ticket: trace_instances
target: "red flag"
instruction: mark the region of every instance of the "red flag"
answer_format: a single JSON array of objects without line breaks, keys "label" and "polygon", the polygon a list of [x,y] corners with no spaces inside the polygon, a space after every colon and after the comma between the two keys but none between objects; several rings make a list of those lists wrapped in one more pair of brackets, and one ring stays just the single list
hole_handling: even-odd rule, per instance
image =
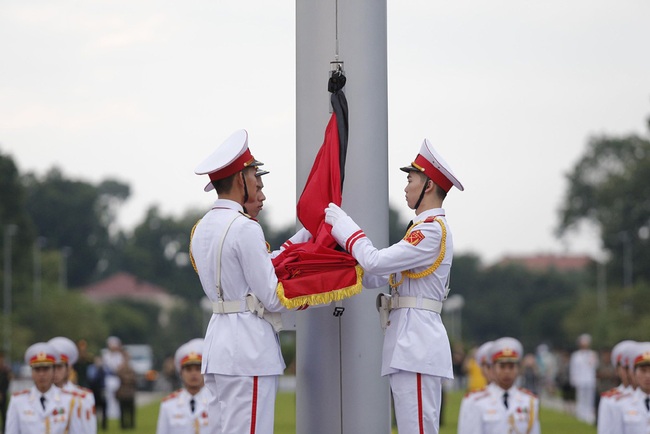
[{"label": "red flag", "polygon": [[308,242],[291,245],[273,260],[279,282],[277,295],[286,307],[293,308],[307,304],[312,305],[325,304],[346,298],[361,292],[362,269],[350,254],[337,250],[338,246],[331,234],[331,226],[324,223],[325,209],[329,203],[341,204],[345,160],[347,148],[347,102],[341,89],[345,83],[345,76],[339,75],[333,91],[330,78],[330,89],[334,111],[326,128],[324,141],[316,157],[302,194],[297,205],[297,215],[302,224],[314,237]]},{"label": "red flag", "polygon": [[333,249],[337,247],[337,243],[331,235],[331,226],[324,223],[325,210],[330,202],[341,205],[342,197],[340,162],[340,146],[336,113],[333,113],[326,128],[324,141],[316,157],[305,186],[297,205],[297,214],[298,218],[305,228],[317,239],[316,243]]}]

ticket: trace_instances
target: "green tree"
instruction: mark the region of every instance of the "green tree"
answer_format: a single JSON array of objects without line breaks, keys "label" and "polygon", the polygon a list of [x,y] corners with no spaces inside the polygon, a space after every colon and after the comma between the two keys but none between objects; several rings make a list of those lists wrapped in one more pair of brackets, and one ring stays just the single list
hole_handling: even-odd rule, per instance
[{"label": "green tree", "polygon": [[96,185],[82,181],[66,179],[60,170],[53,168],[41,179],[32,174],[23,177],[27,192],[26,207],[36,226],[39,236],[47,239],[47,248],[61,250],[67,259],[67,278],[70,286],[79,286],[87,283],[98,276],[105,267],[104,262],[115,256],[108,231],[114,223],[118,206],[129,197],[129,187],[114,180],[108,180]]},{"label": "green tree", "polygon": [[478,257],[474,255],[457,255],[454,259],[451,278],[452,294],[461,294],[465,300],[463,311],[463,335],[465,340],[475,343],[480,343],[504,336],[514,336],[521,340],[526,347],[531,349],[541,342],[549,342],[556,345],[563,344],[567,341],[563,323],[563,319],[578,298],[580,288],[591,285],[590,273],[532,272],[521,266],[515,265],[497,265],[486,268],[482,266]]},{"label": "green tree", "polygon": [[[25,208],[25,202],[26,192],[21,182],[18,170],[11,156],[0,154],[0,244],[2,248],[0,252],[0,259],[4,265],[5,241],[11,242],[11,270],[13,287],[19,292],[23,291],[31,269],[31,254],[34,237],[34,227],[31,219]],[[5,270],[1,270],[0,275],[4,276]]]},{"label": "green tree", "polygon": [[65,336],[75,341],[83,338],[94,346],[99,345],[104,341],[108,331],[103,321],[99,320],[101,316],[101,310],[76,292],[64,292],[52,285],[45,285],[40,303],[34,303],[31,292],[17,295],[14,311],[12,329],[12,359],[17,360],[22,360],[22,356],[26,348],[34,342],[46,341],[56,336]]},{"label": "green tree", "polygon": [[599,229],[603,247],[609,254],[610,259],[609,264],[610,275],[623,276],[623,285],[628,286],[640,278],[650,280],[650,139],[636,135],[629,135],[621,137],[599,136],[590,139],[585,153],[568,175],[569,188],[560,211],[560,220],[558,231],[560,235],[576,228],[580,222],[586,221],[594,225]]},{"label": "green tree", "polygon": [[201,213],[191,210],[179,218],[168,216],[163,216],[157,206],[153,206],[148,209],[143,222],[136,226],[131,236],[127,238],[123,251],[124,255],[121,269],[148,281],[155,283],[184,298],[196,302],[204,295],[197,276],[190,263],[189,252],[190,235],[193,225],[201,218]]}]

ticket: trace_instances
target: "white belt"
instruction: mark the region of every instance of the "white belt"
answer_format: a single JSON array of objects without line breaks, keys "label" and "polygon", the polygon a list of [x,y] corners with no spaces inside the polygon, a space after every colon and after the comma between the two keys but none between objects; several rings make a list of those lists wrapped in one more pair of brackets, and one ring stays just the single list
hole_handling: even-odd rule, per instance
[{"label": "white belt", "polygon": [[403,296],[393,295],[390,299],[390,309],[410,308],[419,309],[430,311],[440,314],[442,310],[443,304],[441,301],[421,297]]},{"label": "white belt", "polygon": [[245,302],[241,300],[225,301],[221,300],[216,302],[212,302],[212,312],[216,314],[227,314],[236,313],[249,312],[250,310]]},{"label": "white belt", "polygon": [[244,300],[238,300],[226,301],[220,300],[216,302],[212,302],[212,309],[214,314],[227,314],[249,312],[256,314],[260,318],[265,320],[270,323],[276,333],[282,330],[283,326],[282,325],[281,314],[278,312],[270,312],[265,309],[262,303],[258,300],[256,296],[252,294],[248,294]]}]

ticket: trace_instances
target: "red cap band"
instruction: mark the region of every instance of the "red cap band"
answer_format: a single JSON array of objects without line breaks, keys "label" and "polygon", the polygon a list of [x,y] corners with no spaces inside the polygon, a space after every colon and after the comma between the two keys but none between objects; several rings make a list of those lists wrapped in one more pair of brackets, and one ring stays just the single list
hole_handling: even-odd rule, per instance
[{"label": "red cap band", "polygon": [[435,167],[433,165],[430,161],[420,154],[419,153],[412,165],[419,168],[423,168],[423,173],[429,177],[435,183],[447,192],[450,190],[453,184],[442,172]]},{"label": "red cap band", "polygon": [[254,159],[248,147],[245,152],[230,164],[224,168],[220,170],[213,172],[209,174],[209,178],[213,181],[224,179],[242,170],[248,166]]},{"label": "red cap band", "polygon": [[43,353],[39,353],[29,359],[29,362],[30,366],[34,364],[48,363],[49,364],[55,364],[56,359],[54,355]]},{"label": "red cap band", "polygon": [[518,353],[515,351],[511,349],[505,349],[501,351],[496,353],[492,356],[492,361],[495,362],[501,359],[518,359],[519,357]]},{"label": "red cap band", "polygon": [[642,363],[649,364],[650,362],[650,353],[643,353],[635,358],[634,361],[634,366],[636,366]]},{"label": "red cap band", "polygon": [[185,365],[186,364],[193,362],[197,363],[202,361],[202,355],[197,353],[193,352],[188,354],[188,355],[181,359],[180,364],[181,367]]}]

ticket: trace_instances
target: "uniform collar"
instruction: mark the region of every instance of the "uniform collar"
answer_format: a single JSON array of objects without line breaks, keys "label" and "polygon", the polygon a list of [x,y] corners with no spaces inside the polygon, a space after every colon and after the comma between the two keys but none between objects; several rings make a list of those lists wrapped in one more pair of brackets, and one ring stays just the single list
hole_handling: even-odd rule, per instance
[{"label": "uniform collar", "polygon": [[44,393],[40,392],[36,387],[37,386],[32,386],[31,399],[40,399],[41,396],[45,396],[46,399],[52,401],[58,401],[60,398],[60,393],[58,393],[62,390],[55,385],[54,384]]},{"label": "uniform collar", "polygon": [[514,385],[510,388],[506,390],[507,389],[503,389],[495,383],[493,382],[491,383],[490,383],[488,387],[492,387],[493,391],[501,395],[506,392],[508,392],[509,396],[512,396],[516,389],[516,386]]},{"label": "uniform collar", "polygon": [[433,208],[424,211],[417,215],[413,220],[415,222],[424,220],[428,217],[442,216],[443,217],[445,216],[445,212],[443,208]]},{"label": "uniform collar", "polygon": [[224,208],[233,210],[243,212],[243,206],[237,202],[227,199],[217,199],[213,204],[213,205],[212,209],[216,209],[214,208],[220,209]]},{"label": "uniform collar", "polygon": [[645,392],[639,387],[638,387],[633,391],[634,395],[643,400],[650,396],[650,394],[648,394]]}]

